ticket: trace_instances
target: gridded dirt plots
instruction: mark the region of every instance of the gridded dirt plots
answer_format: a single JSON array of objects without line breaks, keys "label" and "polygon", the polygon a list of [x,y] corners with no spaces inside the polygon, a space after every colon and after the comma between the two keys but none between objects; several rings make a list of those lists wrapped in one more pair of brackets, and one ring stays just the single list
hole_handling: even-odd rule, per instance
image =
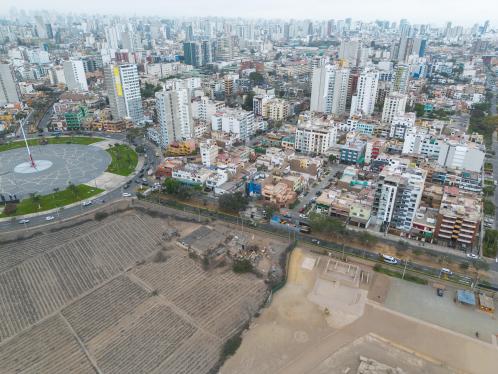
[{"label": "gridded dirt plots", "polygon": [[[206,271],[183,250],[177,247],[168,232],[189,232],[199,225],[184,221],[177,223],[172,219],[152,218],[140,212],[134,211],[112,216],[98,223],[92,222],[8,244],[0,248],[0,374],[28,373],[45,374],[73,373],[84,374],[149,374],[207,374],[218,362],[224,341],[248,321],[267,295],[265,284],[253,275],[236,275],[228,267]],[[164,262],[154,262],[155,255],[160,250],[164,255]]]},{"label": "gridded dirt plots", "polygon": [[66,324],[60,316],[54,316],[33,327],[18,335],[6,344],[0,345],[0,373],[41,373],[64,374],[68,373],[95,374],[95,371],[89,360],[81,350],[76,339],[70,332]]},{"label": "gridded dirt plots", "polygon": [[[50,249],[27,261],[23,262],[0,274],[0,341],[13,335],[28,327],[72,300],[91,290],[150,254],[154,251],[160,236],[156,234],[137,216],[127,215],[118,220],[105,225],[70,241],[63,235],[63,244]],[[23,242],[19,242],[18,251],[23,252]],[[53,239],[57,244],[58,232]],[[29,247],[34,243],[28,242]]]},{"label": "gridded dirt plots", "polygon": [[146,264],[133,270],[133,273],[152,288],[159,290],[160,294],[186,313],[200,325],[211,333],[223,339],[230,335],[239,328],[253,315],[265,297],[266,287],[262,280],[258,280],[252,275],[235,274],[229,269],[224,269],[208,272],[203,271],[197,263],[182,252],[176,250],[167,252],[169,257],[166,262]]},{"label": "gridded dirt plots", "polygon": [[63,310],[62,314],[66,318],[80,338],[85,342],[91,339],[114,324],[122,318],[133,311],[136,307],[145,301],[150,296],[144,289],[125,276],[119,276],[95,291],[82,298]]}]

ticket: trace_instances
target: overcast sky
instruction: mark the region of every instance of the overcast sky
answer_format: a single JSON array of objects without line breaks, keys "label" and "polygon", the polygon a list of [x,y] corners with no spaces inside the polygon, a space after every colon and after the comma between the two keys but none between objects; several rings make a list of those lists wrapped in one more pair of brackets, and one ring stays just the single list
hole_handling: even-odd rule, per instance
[{"label": "overcast sky", "polygon": [[33,10],[44,9],[68,12],[105,13],[147,15],[157,15],[167,17],[196,16],[219,16],[253,18],[343,19],[349,17],[362,20],[387,19],[396,21],[402,18],[406,18],[412,23],[423,23],[442,24],[450,20],[455,24],[471,25],[483,22],[488,18],[493,26],[498,25],[498,0],[413,0],[409,1],[397,0],[78,0],[0,0],[0,12],[4,13],[13,6],[18,9]]}]

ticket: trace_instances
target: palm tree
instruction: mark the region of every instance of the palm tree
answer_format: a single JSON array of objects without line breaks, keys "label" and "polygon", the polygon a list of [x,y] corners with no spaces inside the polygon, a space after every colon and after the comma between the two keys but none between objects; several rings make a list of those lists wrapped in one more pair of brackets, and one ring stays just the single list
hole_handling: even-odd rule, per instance
[{"label": "palm tree", "polygon": [[30,197],[32,202],[34,205],[38,205],[38,211],[41,207],[40,202],[41,202],[41,198],[36,192],[34,193],[30,193]]},{"label": "palm tree", "polygon": [[72,193],[75,198],[77,198],[79,192],[77,187],[71,182],[69,182],[68,186],[68,190]]}]

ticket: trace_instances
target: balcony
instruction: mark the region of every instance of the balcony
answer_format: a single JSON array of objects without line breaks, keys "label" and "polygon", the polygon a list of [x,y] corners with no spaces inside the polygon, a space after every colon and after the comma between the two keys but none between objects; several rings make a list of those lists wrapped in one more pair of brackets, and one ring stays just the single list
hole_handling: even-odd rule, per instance
[{"label": "balcony", "polygon": [[446,239],[451,239],[451,235],[445,234],[440,232],[438,235],[438,237]]}]

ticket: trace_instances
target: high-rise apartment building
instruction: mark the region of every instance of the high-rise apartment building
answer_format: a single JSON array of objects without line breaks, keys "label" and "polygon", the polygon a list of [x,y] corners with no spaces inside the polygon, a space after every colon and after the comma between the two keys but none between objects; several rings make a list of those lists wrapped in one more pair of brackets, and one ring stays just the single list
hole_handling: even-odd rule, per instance
[{"label": "high-rise apartment building", "polygon": [[337,127],[331,122],[314,121],[312,120],[305,123],[298,125],[296,132],[295,145],[295,149],[301,152],[319,154],[325,153],[330,147],[336,143],[337,139]]},{"label": "high-rise apartment building", "polygon": [[20,92],[19,87],[15,79],[14,72],[12,68],[9,64],[0,63],[0,105],[4,105],[10,103],[16,103],[21,102],[21,96]]},{"label": "high-rise apartment building", "polygon": [[373,205],[373,211],[377,218],[382,223],[406,232],[410,231],[414,219],[421,200],[427,174],[426,170],[397,163],[385,166],[380,173]]},{"label": "high-rise apartment building", "polygon": [[83,62],[80,60],[68,60],[63,63],[65,82],[67,86],[68,90],[72,91],[83,92],[87,92],[88,88]]},{"label": "high-rise apartment building", "polygon": [[409,66],[404,64],[398,64],[395,69],[394,74],[392,80],[392,92],[398,92],[403,94],[407,93],[409,81],[410,71]]},{"label": "high-rise apartment building", "polygon": [[204,40],[200,42],[198,41],[191,41],[183,43],[184,59],[185,64],[190,65],[197,67],[204,66],[212,62],[213,60],[213,51],[212,44],[210,40]]},{"label": "high-rise apartment building", "polygon": [[143,121],[143,113],[142,100],[140,91],[139,76],[136,64],[124,64],[122,65],[106,65],[104,68],[104,80],[109,100],[112,115],[114,119],[130,118],[133,123],[138,124]]},{"label": "high-rise apartment building", "polygon": [[346,107],[349,79],[349,69],[340,67],[333,65],[326,65],[314,69],[312,81],[312,92],[311,96],[310,109],[317,112],[328,113],[336,115],[343,115],[346,111]]},{"label": "high-rise apartment building", "polygon": [[370,116],[374,112],[379,78],[379,72],[372,69],[365,69],[359,74],[356,94],[352,97],[350,114],[351,116],[360,115]]},{"label": "high-rise apartment building", "polygon": [[393,92],[394,93],[390,93],[386,98],[385,97],[381,121],[385,123],[392,123],[393,119],[397,116],[404,115],[407,99],[406,95]]},{"label": "high-rise apartment building", "polygon": [[190,100],[190,94],[188,89],[184,88],[180,89],[157,92],[155,95],[158,119],[160,126],[160,143],[161,147],[165,148],[172,143],[187,140],[192,138],[194,133],[193,128],[193,123]]},{"label": "high-rise apartment building", "polygon": [[212,118],[212,122],[211,126],[213,131],[220,131],[232,134],[244,141],[249,139],[256,131],[255,125],[254,114],[255,113],[238,109],[225,108],[222,112],[215,113]]}]

